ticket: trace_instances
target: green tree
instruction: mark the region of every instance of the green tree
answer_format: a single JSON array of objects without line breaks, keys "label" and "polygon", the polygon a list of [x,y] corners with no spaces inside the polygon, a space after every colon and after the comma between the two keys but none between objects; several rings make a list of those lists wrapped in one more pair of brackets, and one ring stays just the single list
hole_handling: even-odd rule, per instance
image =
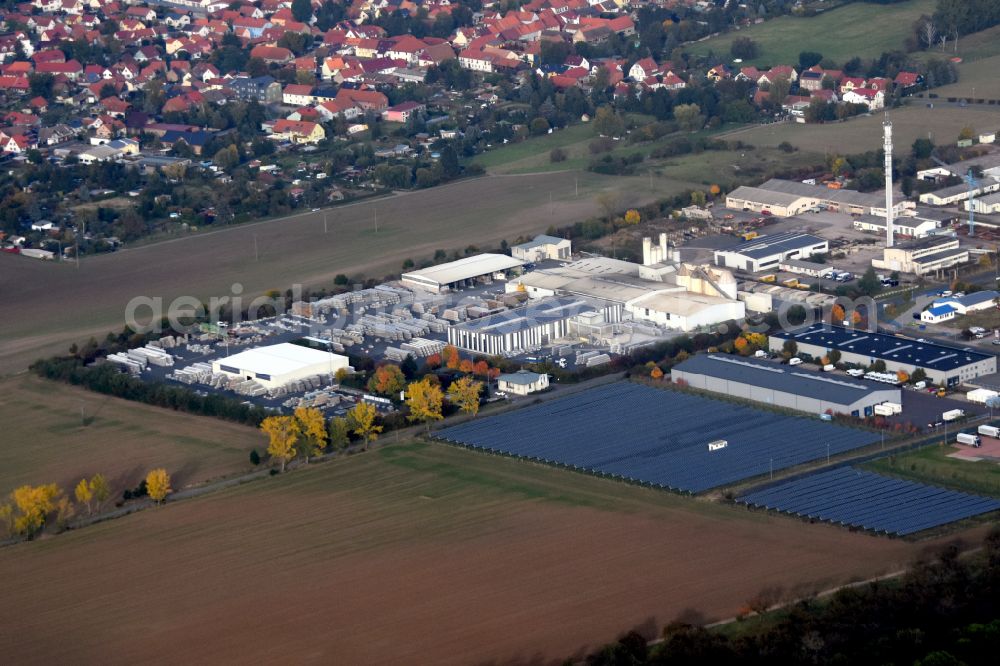
[{"label": "green tree", "polygon": [[690,104],[681,104],[674,107],[674,117],[680,130],[692,132],[700,129],[704,126],[705,119],[698,104],[692,103]]},{"label": "green tree", "polygon": [[311,0],[293,0],[291,7],[292,14],[296,21],[304,23],[309,23],[313,13]]},{"label": "green tree", "polygon": [[613,137],[622,135],[625,129],[624,122],[616,112],[613,107],[605,105],[597,109],[594,119],[593,124],[595,132],[600,136]]},{"label": "green tree", "polygon": [[331,447],[335,450],[341,450],[346,448],[349,444],[349,437],[351,428],[348,419],[341,417],[336,417],[330,420],[328,428],[328,435]]},{"label": "green tree", "polygon": [[873,267],[869,267],[858,281],[857,286],[858,290],[865,295],[873,297],[881,291],[882,287],[881,282],[878,278]]},{"label": "green tree", "polygon": [[734,58],[738,58],[744,60],[752,60],[758,56],[760,50],[756,42],[748,37],[739,37],[732,42],[730,49],[730,53]]}]

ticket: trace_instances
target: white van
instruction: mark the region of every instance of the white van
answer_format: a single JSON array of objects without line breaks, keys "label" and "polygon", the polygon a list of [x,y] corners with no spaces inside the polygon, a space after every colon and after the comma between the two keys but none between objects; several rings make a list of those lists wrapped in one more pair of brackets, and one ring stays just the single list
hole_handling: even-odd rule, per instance
[{"label": "white van", "polygon": [[797,357],[793,357],[789,359],[788,363],[791,367],[792,366],[798,365],[802,363],[802,359],[801,359]]}]

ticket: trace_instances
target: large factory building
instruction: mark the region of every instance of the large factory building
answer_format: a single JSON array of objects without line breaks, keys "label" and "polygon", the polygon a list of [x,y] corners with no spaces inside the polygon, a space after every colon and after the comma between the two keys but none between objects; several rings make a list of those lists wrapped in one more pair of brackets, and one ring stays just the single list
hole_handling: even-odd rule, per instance
[{"label": "large factory building", "polygon": [[726,355],[703,354],[693,356],[671,369],[671,381],[685,380],[691,387],[788,409],[815,414],[830,412],[858,416],[872,416],[875,405],[888,401],[900,404],[901,392],[899,388],[840,377],[833,377],[801,369],[797,366],[781,366],[771,362],[758,361]]}]

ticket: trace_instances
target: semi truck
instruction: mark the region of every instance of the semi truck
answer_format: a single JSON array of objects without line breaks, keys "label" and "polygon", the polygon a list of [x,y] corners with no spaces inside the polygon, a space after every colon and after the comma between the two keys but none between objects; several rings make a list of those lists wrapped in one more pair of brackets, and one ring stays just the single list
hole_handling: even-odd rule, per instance
[{"label": "semi truck", "polygon": [[964,410],[960,409],[952,409],[942,413],[942,420],[946,422],[955,420],[961,418],[965,416]]},{"label": "semi truck", "polygon": [[957,433],[956,440],[958,443],[974,447],[981,447],[981,442],[980,437],[977,435],[969,433]]},{"label": "semi truck", "polygon": [[982,425],[978,427],[978,434],[983,435],[988,437],[1000,439],[1000,428],[994,426],[986,425]]}]

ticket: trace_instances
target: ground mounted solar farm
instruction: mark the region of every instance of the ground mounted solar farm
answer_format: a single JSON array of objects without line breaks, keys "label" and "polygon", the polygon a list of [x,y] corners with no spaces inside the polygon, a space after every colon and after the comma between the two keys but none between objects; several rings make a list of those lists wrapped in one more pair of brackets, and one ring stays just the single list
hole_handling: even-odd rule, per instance
[{"label": "ground mounted solar farm", "polygon": [[905,536],[1000,509],[1000,501],[862,470],[843,464],[803,473],[789,479],[772,481],[774,474],[809,462],[826,463],[831,458],[877,444],[881,434],[804,415],[798,416],[676,390],[668,390],[630,382],[619,382],[538,403],[524,408],[442,429],[435,434],[436,439],[472,449],[553,465],[655,488],[693,494],[759,479],[758,487],[741,493],[737,503],[883,534]]}]

